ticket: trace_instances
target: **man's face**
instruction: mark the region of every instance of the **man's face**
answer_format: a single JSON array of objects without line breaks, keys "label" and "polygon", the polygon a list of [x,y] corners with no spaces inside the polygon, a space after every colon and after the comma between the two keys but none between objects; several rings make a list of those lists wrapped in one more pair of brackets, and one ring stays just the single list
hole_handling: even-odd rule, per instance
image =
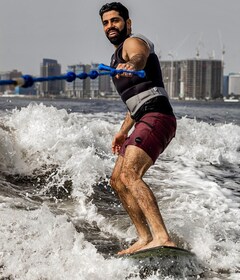
[{"label": "man's face", "polygon": [[117,46],[123,42],[126,38],[128,34],[127,21],[126,23],[122,17],[121,17],[117,11],[112,10],[112,11],[105,12],[102,17],[102,21],[105,33],[110,42],[116,46]]}]

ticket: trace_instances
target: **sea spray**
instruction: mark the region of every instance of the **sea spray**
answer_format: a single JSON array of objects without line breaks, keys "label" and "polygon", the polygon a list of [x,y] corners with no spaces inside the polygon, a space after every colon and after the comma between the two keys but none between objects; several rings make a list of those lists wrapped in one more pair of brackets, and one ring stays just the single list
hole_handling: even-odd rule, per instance
[{"label": "sea spray", "polygon": [[[115,195],[107,184],[116,158],[111,153],[111,139],[120,126],[125,114],[120,112],[86,113],[91,103],[83,103],[86,108],[85,113],[38,104],[32,104],[5,114],[1,116],[0,135],[2,141],[0,145],[1,167],[0,179],[1,225],[1,276],[36,280],[40,278],[51,279],[67,279],[69,275],[74,279],[125,279],[129,274],[137,272],[130,263],[112,257],[120,246],[136,237],[134,228]],[[240,203],[239,196],[239,125],[227,122],[207,123],[194,118],[178,117],[178,128],[176,136],[145,177],[156,195],[163,216],[170,233],[180,246],[192,250],[204,264],[206,269],[205,279],[239,277],[240,247],[238,239],[240,225],[238,220]],[[102,182],[106,182],[106,188],[101,188]],[[200,106],[198,116],[204,111]],[[20,267],[14,270],[14,263]],[[64,187],[68,192],[63,196]],[[203,114],[203,120],[208,118]],[[61,188],[62,193],[56,191]],[[157,278],[152,275],[151,280]]]},{"label": "sea spray", "polygon": [[31,211],[18,210],[9,208],[4,210],[0,208],[2,218],[0,224],[1,224],[0,239],[6,241],[0,243],[1,260],[0,261],[0,275],[3,277],[9,277],[9,279],[22,279],[26,280],[41,279],[61,280],[70,279],[97,279],[101,280],[110,279],[125,279],[132,269],[130,269],[128,262],[120,259],[106,259],[96,251],[95,247],[84,239],[83,234],[77,232],[73,226],[68,220],[67,215],[60,215],[56,216],[51,213],[45,204],[41,208]]}]

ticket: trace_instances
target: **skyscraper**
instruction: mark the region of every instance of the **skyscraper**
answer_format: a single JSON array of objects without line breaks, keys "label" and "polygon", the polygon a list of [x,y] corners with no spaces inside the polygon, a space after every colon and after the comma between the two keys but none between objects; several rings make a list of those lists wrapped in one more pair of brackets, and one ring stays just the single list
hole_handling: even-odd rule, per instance
[{"label": "skyscraper", "polygon": [[221,60],[205,59],[186,59],[188,60],[170,61],[161,61],[162,70],[163,74],[163,80],[167,91],[168,91],[170,98],[177,99],[212,99],[221,98],[223,93],[223,69]]},{"label": "skyscraper", "polygon": [[[77,78],[72,82],[66,82],[65,90],[67,94],[68,97],[78,98],[82,98],[86,97],[86,79],[81,79]],[[86,71],[85,68],[86,68],[84,64],[76,64],[74,65],[69,65],[67,69],[67,72],[73,72],[77,75],[82,73]]]},{"label": "skyscraper", "polygon": [[228,90],[230,96],[240,97],[240,73],[230,73],[229,77]]},{"label": "skyscraper", "polygon": [[[44,58],[40,69],[40,75],[43,77],[53,76],[57,76],[61,75],[61,66],[62,65],[58,64],[57,60],[52,59],[48,59]],[[62,89],[62,82],[60,81],[48,81],[50,82],[45,82],[41,83],[40,87],[40,91],[45,95],[59,95]]]}]

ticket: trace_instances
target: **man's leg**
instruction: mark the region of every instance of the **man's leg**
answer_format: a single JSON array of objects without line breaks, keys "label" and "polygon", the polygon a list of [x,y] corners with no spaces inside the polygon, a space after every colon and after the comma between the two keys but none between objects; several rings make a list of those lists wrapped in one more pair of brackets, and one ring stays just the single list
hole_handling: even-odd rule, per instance
[{"label": "man's leg", "polygon": [[[135,199],[131,193],[120,180],[120,176],[124,159],[122,156],[119,156],[117,160],[112,174],[110,183],[113,188],[117,193],[121,202],[122,202],[123,206],[127,212],[135,226],[137,231],[138,237],[138,241],[131,246],[131,251],[136,251],[138,250],[147,244],[152,240],[152,235],[144,215],[138,204]],[[129,249],[119,252],[119,254],[123,254],[130,253]]]},{"label": "man's leg", "polygon": [[[153,240],[144,246],[138,249],[145,249],[153,247],[165,245],[168,246],[175,246],[175,244],[171,241],[168,233],[163,221],[162,217],[160,213],[156,199],[148,185],[141,179],[147,170],[152,164],[151,158],[141,149],[133,145],[129,145],[126,149],[122,165],[120,178],[122,183],[124,184],[131,193],[146,219],[152,232]],[[127,253],[131,253],[134,252],[134,248],[130,247]]]}]

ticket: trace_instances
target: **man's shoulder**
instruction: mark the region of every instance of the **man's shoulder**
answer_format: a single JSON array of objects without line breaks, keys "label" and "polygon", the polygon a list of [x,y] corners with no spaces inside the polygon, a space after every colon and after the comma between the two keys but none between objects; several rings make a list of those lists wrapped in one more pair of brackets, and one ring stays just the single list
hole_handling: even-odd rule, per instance
[{"label": "man's shoulder", "polygon": [[134,38],[138,38],[146,42],[149,47],[151,53],[154,52],[154,44],[145,36],[139,33],[135,33],[137,34],[131,34],[131,36],[129,37]]}]

